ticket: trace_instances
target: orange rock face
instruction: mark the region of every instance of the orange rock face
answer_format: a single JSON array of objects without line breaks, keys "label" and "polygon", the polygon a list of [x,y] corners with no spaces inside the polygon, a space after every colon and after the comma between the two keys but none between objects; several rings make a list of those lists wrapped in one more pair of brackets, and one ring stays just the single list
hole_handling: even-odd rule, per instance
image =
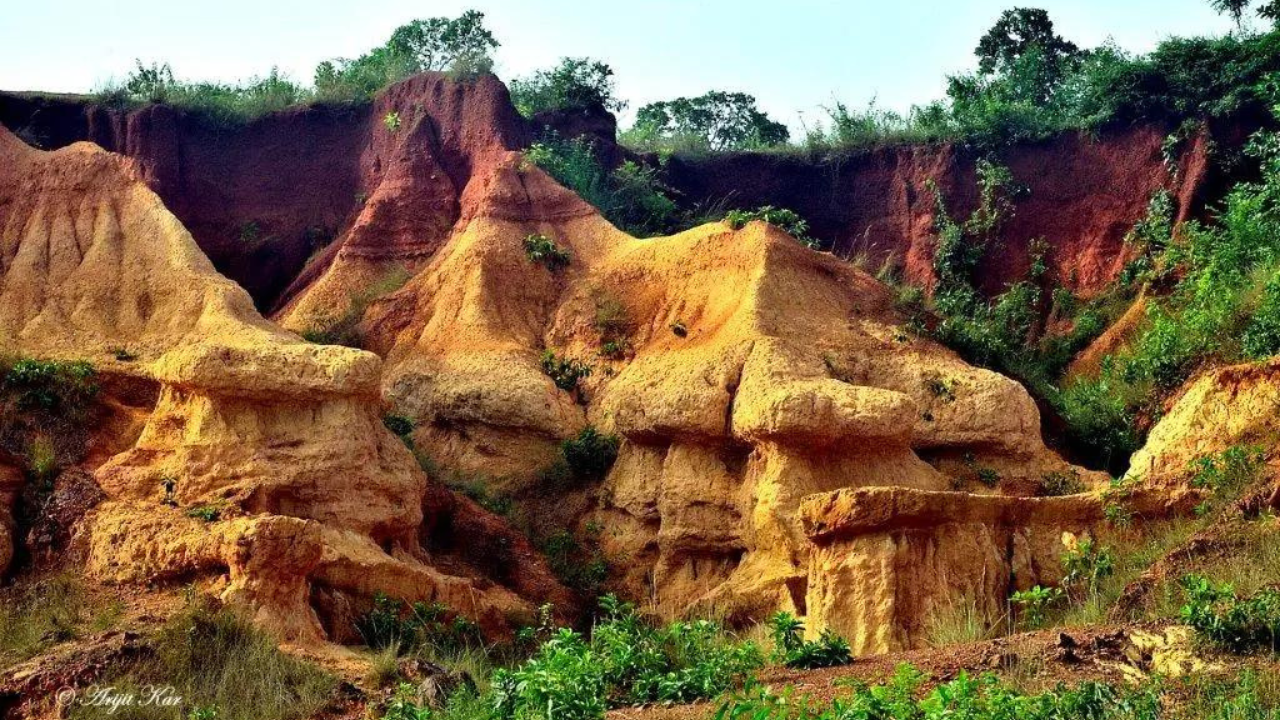
[{"label": "orange rock face", "polygon": [[[806,497],[848,488],[911,488],[944,509],[955,495],[949,489],[991,492],[970,479],[974,467],[994,468],[1010,486],[1070,467],[1043,445],[1036,407],[1022,386],[997,374],[966,365],[953,352],[903,331],[890,291],[867,274],[831,256],[813,252],[761,222],[736,231],[719,222],[670,237],[639,240],[618,231],[589,207],[512,153],[484,182],[477,200],[433,259],[404,288],[372,306],[362,326],[368,345],[386,358],[383,396],[416,422],[415,443],[443,466],[499,482],[523,495],[555,499],[558,488],[539,486],[538,468],[556,459],[558,443],[589,424],[622,437],[619,459],[584,513],[567,521],[597,523],[623,589],[673,616],[697,607],[747,619],[782,609],[805,614],[809,595],[832,580],[812,569],[816,546],[802,526],[800,508]],[[888,630],[859,629],[868,651],[915,643],[919,635],[903,628],[920,618],[828,611],[815,615],[817,630],[828,620],[844,629],[889,623]],[[592,368],[574,391],[560,389],[539,362],[545,350]],[[566,268],[552,269],[528,258],[523,243],[534,232],[554,240],[571,258]],[[978,581],[983,565],[957,566],[955,582]],[[603,355],[604,333],[612,334],[622,349]],[[296,302],[303,307],[311,290],[303,289]]]},{"label": "orange rock face", "polygon": [[[442,601],[494,629],[546,598],[525,599],[502,586],[438,572],[420,541],[428,480],[404,445],[382,426],[378,396],[382,363],[376,355],[346,348],[311,345],[261,318],[245,292],[216,273],[181,225],[140,180],[132,162],[83,143],[50,154],[30,149],[4,130],[0,133],[0,351],[33,357],[90,359],[108,372],[145,377],[161,384],[160,398],[134,446],[98,467],[95,477],[109,498],[85,522],[89,573],[103,580],[149,582],[195,575],[227,575],[222,597],[249,609],[260,622],[284,638],[306,641],[324,637],[308,595],[317,586],[361,596],[382,592],[409,600]],[[127,347],[138,359],[128,364],[112,359],[114,347]]]},{"label": "orange rock face", "polygon": [[[218,273],[128,160],[83,143],[45,154],[0,133],[0,350],[45,358],[89,358],[109,372],[141,376],[159,385],[158,399],[135,443],[96,466],[95,477],[108,497],[83,523],[88,573],[111,582],[160,582],[200,576],[282,638],[305,641],[345,637],[332,607],[380,592],[410,600],[440,601],[494,629],[543,601],[572,602],[528,545],[494,517],[432,485],[403,443],[382,427],[381,406],[414,420],[413,444],[440,465],[535,501],[548,524],[597,525],[619,589],[670,616],[707,611],[742,620],[784,610],[807,616],[810,630],[836,629],[864,653],[918,646],[927,640],[930,618],[957,601],[971,601],[986,619],[999,616],[1010,588],[1057,582],[1063,532],[1086,533],[1103,515],[1095,494],[1043,500],[1023,497],[1046,473],[1075,472],[1096,488],[1104,478],[1073,468],[1044,446],[1036,404],[1020,385],[905,330],[891,290],[846,261],[809,250],[770,225],[713,223],[669,237],[636,240],[516,153],[528,137],[499,83],[489,77],[469,86],[426,75],[388,89],[361,122],[359,209],[335,242],[296,278],[271,322],[258,315],[247,293]],[[1086,292],[1107,282],[1124,263],[1116,238],[1164,177],[1147,172],[1163,136],[1142,130],[1129,161],[1099,182],[1108,186],[1142,174],[1142,193],[1091,216],[1083,236],[1053,224],[1060,280],[1076,254],[1082,271],[1067,285]],[[932,220],[910,188],[953,162],[944,148],[899,156],[906,166],[887,169],[894,211],[881,225],[900,238],[908,275],[927,285]],[[619,457],[606,477],[583,488],[550,484],[539,471],[559,459],[561,442],[590,426],[620,437]],[[304,343],[296,334],[350,315],[368,351]],[[591,371],[576,383],[556,382],[543,367],[546,352]],[[532,260],[525,241],[535,234],[567,253],[563,268]],[[1076,176],[1093,172],[1105,149],[1081,144]],[[376,301],[368,293],[399,271],[406,284]],[[987,276],[1019,276],[1021,254]],[[113,359],[120,345],[139,356],[133,364]],[[0,476],[1,501],[18,481]],[[0,532],[0,561],[13,550]]]}]

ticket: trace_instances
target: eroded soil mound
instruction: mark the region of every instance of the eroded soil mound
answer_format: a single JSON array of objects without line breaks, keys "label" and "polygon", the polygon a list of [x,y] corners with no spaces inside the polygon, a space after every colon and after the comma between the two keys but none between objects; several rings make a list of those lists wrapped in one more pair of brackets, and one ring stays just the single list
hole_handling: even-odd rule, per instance
[{"label": "eroded soil mound", "polygon": [[[90,360],[105,373],[143,378],[160,385],[158,401],[132,447],[93,469],[93,477],[107,497],[83,520],[80,537],[90,577],[117,583],[211,580],[223,599],[244,608],[281,638],[309,641],[327,636],[311,600],[320,591],[365,599],[377,592],[411,600],[440,601],[496,630],[545,599],[566,599],[555,581],[526,582],[544,595],[525,599],[513,590],[472,575],[451,575],[436,569],[425,539],[443,513],[484,514],[475,506],[443,504],[403,443],[383,427],[378,397],[382,362],[371,352],[306,343],[260,317],[247,293],[217,273],[179,222],[145,184],[138,163],[83,142],[52,153],[33,150],[6,131],[0,131],[0,349],[15,356]],[[546,577],[545,566],[528,557],[527,573]]]},{"label": "eroded soil mound", "polygon": [[[780,609],[811,615],[814,629],[838,628],[864,653],[917,645],[932,600],[886,612],[910,595],[944,600],[957,586],[976,593],[996,613],[1010,589],[1058,580],[1062,530],[1085,532],[1102,517],[1101,503],[1087,494],[1059,500],[1061,512],[1026,512],[1018,508],[1053,474],[1078,475],[1086,490],[1097,478],[1070,466],[1044,447],[1036,405],[1017,382],[963,363],[952,351],[905,331],[889,289],[848,263],[810,250],[765,223],[753,223],[738,231],[718,222],[670,237],[638,240],[615,229],[590,207],[511,153],[482,186],[483,194],[433,260],[399,291],[371,305],[359,330],[366,344],[387,359],[383,395],[415,424],[414,443],[440,464],[523,498],[542,499],[545,512],[565,523],[602,527],[601,543],[629,596],[648,597],[659,611],[674,616],[699,608],[746,620]],[[847,488],[911,489],[932,513],[922,526],[889,492],[867,496],[880,525],[870,530],[870,548],[845,548],[835,560],[818,554],[800,519],[802,499]],[[601,483],[536,471],[555,464],[562,442],[590,427],[622,437],[617,462]],[[892,563],[861,599],[828,597],[845,567]],[[905,574],[913,554],[937,545],[965,549],[942,575]],[[971,493],[990,495],[991,518],[950,515],[945,508],[973,502]],[[886,562],[882,548],[899,545],[906,555]],[[555,253],[535,251],[550,241]]]}]

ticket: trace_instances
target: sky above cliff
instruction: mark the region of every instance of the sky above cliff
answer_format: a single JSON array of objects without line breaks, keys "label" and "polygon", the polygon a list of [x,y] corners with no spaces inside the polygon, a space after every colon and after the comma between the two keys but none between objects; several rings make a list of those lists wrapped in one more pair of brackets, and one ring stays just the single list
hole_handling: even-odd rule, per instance
[{"label": "sky above cliff", "polygon": [[[488,25],[502,44],[496,56],[498,74],[506,79],[554,64],[563,55],[604,59],[615,69],[619,95],[631,104],[623,119],[644,103],[718,88],[752,93],[766,111],[798,130],[823,118],[822,108],[837,99],[860,108],[874,98],[879,106],[899,110],[943,96],[946,74],[972,68],[976,41],[1013,0],[820,1],[678,0],[614,3],[563,0],[367,0],[341,3],[300,0],[221,0],[213,4],[167,0],[50,0],[6,6],[0,26],[0,89],[86,92],[129,71],[135,58],[169,62],[179,78],[233,81],[278,68],[307,83],[317,62],[330,57],[353,57],[384,41],[395,27],[413,18],[457,14],[470,7],[486,12]],[[1229,33],[1233,23],[1211,11],[1206,0],[1026,0],[1023,4],[1047,8],[1064,36],[1087,48],[1111,39],[1131,51],[1148,51],[1165,36]]]}]

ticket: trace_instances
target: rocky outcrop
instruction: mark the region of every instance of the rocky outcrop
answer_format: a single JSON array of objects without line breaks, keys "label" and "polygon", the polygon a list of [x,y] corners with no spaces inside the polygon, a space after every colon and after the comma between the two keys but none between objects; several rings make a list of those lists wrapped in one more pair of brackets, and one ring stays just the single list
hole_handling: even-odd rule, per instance
[{"label": "rocky outcrop", "polygon": [[[1068,133],[1044,142],[1015,144],[995,151],[995,161],[1007,167],[1022,190],[1015,199],[1016,211],[1001,231],[999,245],[986,255],[977,273],[986,292],[995,293],[1028,276],[1034,240],[1045,241],[1050,276],[1056,284],[1088,297],[1114,280],[1133,255],[1123,240],[1136,222],[1147,215],[1149,199],[1160,189],[1170,190],[1180,220],[1202,212],[1211,178],[1210,135],[1205,131],[1175,149],[1172,158],[1166,158],[1166,139],[1174,128],[1146,125],[1097,133]],[[826,155],[744,153],[673,159],[668,166],[669,181],[689,206],[727,204],[732,207],[780,206],[795,210],[809,222],[814,235],[830,243],[835,254],[875,270],[887,265],[900,269],[908,282],[931,287],[937,204],[929,186],[936,185],[951,216],[965,218],[978,204],[976,164],[986,153],[950,144],[887,147]]]},{"label": "rocky outcrop", "polygon": [[[93,476],[108,498],[83,521],[88,571],[101,580],[136,583],[225,574],[222,597],[250,610],[261,623],[285,638],[307,641],[324,637],[309,600],[313,584],[364,596],[380,591],[409,600],[442,601],[494,630],[546,598],[525,599],[500,584],[437,572],[420,540],[429,481],[402,442],[383,427],[379,403],[381,361],[374,354],[338,347],[312,345],[262,319],[245,292],[217,273],[182,226],[144,184],[138,164],[85,143],[48,153],[30,149],[6,131],[0,135],[0,352],[46,358],[89,359],[110,374],[142,377],[160,385],[158,400],[133,446],[98,467]],[[528,572],[546,574],[545,566],[533,562]],[[562,600],[564,591],[551,583],[546,586]]]},{"label": "rocky outcrop", "polygon": [[1280,360],[1213,369],[1203,373],[1185,385],[1170,408],[1152,429],[1143,448],[1133,455],[1127,477],[1154,487],[1183,487],[1195,472],[1191,464],[1198,459],[1222,452],[1234,446],[1257,446],[1268,450],[1280,442]]},{"label": "rocky outcrop", "polygon": [[[466,187],[485,176],[501,152],[521,149],[541,132],[590,137],[607,164],[641,159],[615,143],[616,121],[603,107],[542,114],[525,123],[511,106],[505,87],[492,76],[464,83],[427,73],[391,87],[370,105],[352,108],[318,105],[273,114],[236,126],[157,105],[127,112],[96,104],[88,97],[0,93],[0,123],[49,149],[85,139],[137,159],[148,183],[180,219],[221,272],[248,289],[261,309],[281,309],[325,274],[328,288],[366,288],[399,264],[418,269],[464,214]],[[1258,120],[1233,118],[1173,147],[1165,144],[1173,128],[1157,124],[1105,129],[1095,135],[1068,133],[1051,140],[1008,146],[996,154],[1026,190],[1017,201],[1018,210],[980,270],[986,291],[996,292],[1027,275],[1032,240],[1045,239],[1054,282],[1088,296],[1113,280],[1131,257],[1122,242],[1158,188],[1171,190],[1179,218],[1197,216],[1222,188],[1210,148],[1239,146]],[[977,203],[975,167],[983,152],[949,144],[888,147],[826,155],[737,153],[671,158],[663,177],[686,208],[780,206],[797,210],[838,255],[876,269],[887,263],[902,269],[909,281],[931,284],[936,203],[927,183],[935,182],[953,216],[968,214]],[[290,309],[291,317],[322,316],[327,309],[319,302]],[[338,315],[349,299],[334,291],[328,312]]]},{"label": "rocky outcrop", "polygon": [[[630,596],[645,596],[670,616],[701,606],[741,620],[781,609],[805,613],[813,545],[801,525],[800,508],[805,496],[847,488],[892,487],[932,492],[944,508],[952,490],[996,493],[974,479],[973,467],[989,469],[1008,493],[1069,466],[1043,446],[1037,407],[1021,386],[997,374],[968,366],[952,352],[903,330],[890,290],[862,271],[829,255],[812,252],[768,224],[755,223],[736,231],[719,222],[670,237],[638,240],[619,232],[589,207],[513,154],[490,176],[475,210],[429,264],[401,290],[372,306],[362,331],[370,346],[386,358],[385,397],[416,424],[414,444],[441,464],[553,505],[568,492],[535,471],[557,458],[558,443],[589,424],[622,437],[619,458],[585,514],[569,520],[600,525],[602,545]],[[592,372],[570,391],[558,386],[540,364],[545,351],[589,366]],[[549,268],[526,255],[524,240],[537,232],[568,253],[567,267]]]}]

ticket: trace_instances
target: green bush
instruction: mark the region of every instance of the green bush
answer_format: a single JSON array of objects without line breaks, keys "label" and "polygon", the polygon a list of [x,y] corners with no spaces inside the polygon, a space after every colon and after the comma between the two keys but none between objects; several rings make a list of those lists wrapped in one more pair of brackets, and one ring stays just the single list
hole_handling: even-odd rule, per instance
[{"label": "green bush", "polygon": [[2,390],[5,394],[13,397],[20,409],[72,414],[82,413],[98,393],[97,373],[91,364],[81,361],[69,362],[20,359],[10,365],[4,373]]},{"label": "green bush", "polygon": [[1048,137],[1067,129],[1093,130],[1105,125],[1146,121],[1179,122],[1221,116],[1272,104],[1276,85],[1274,74],[1280,71],[1280,32],[1240,33],[1218,38],[1170,38],[1146,55],[1132,55],[1110,43],[1083,52],[1054,32],[1052,21],[1040,11],[1020,9],[1006,12],[978,44],[979,70],[948,77],[946,99],[915,107],[905,115],[879,110],[873,102],[862,112],[838,103],[828,112],[828,124],[810,133],[806,144],[813,149],[858,148],[893,142],[957,141],[985,148]]},{"label": "green bush", "polygon": [[1085,492],[1087,488],[1080,477],[1079,471],[1073,468],[1069,470],[1046,473],[1041,476],[1039,495],[1043,497],[1053,497],[1079,494]]},{"label": "green bush", "polygon": [[1047,618],[1048,611],[1065,598],[1065,593],[1061,588],[1053,587],[1048,588],[1037,585],[1028,590],[1014,592],[1009,598],[1012,605],[1018,609],[1019,616],[1023,624],[1032,629],[1036,629],[1043,626]]},{"label": "green bush", "polygon": [[541,234],[534,233],[527,236],[524,241],[524,251],[530,261],[544,265],[549,271],[556,272],[570,265],[571,259],[568,251],[557,245],[555,241]]},{"label": "green bush", "polygon": [[387,414],[382,417],[383,424],[388,430],[399,437],[405,438],[409,436],[415,429],[414,423],[412,419],[402,415],[394,414]]},{"label": "green bush", "polygon": [[1182,620],[1196,631],[1199,636],[1233,653],[1243,654],[1261,650],[1280,651],[1280,590],[1266,588],[1249,597],[1241,598],[1230,584],[1215,585],[1202,576],[1190,575],[1182,579],[1186,602],[1179,612]]},{"label": "green bush", "polygon": [[541,357],[540,362],[542,371],[553,380],[556,387],[567,392],[572,392],[576,390],[580,381],[591,374],[592,368],[584,363],[571,359],[559,357],[552,350],[546,349]]},{"label": "green bush", "polygon": [[469,647],[483,647],[484,639],[477,625],[461,615],[451,614],[446,607],[438,603],[407,603],[379,593],[374,596],[373,607],[356,621],[356,629],[369,647],[378,650],[395,647],[402,653],[411,653],[423,648],[439,651],[454,651]]},{"label": "green bush", "polygon": [[1260,447],[1236,445],[1228,448],[1220,453],[1200,457],[1190,462],[1188,470],[1191,474],[1190,484],[1194,487],[1208,489],[1216,496],[1229,497],[1243,490],[1256,480],[1264,469],[1266,456]]},{"label": "green bush", "polygon": [[584,136],[565,141],[552,133],[524,151],[524,159],[545,171],[560,183],[576,193],[616,226],[633,235],[645,237],[666,233],[676,229],[682,222],[677,204],[671,197],[671,191],[660,182],[657,169],[627,160],[611,172],[601,163],[592,140]]},{"label": "green bush", "polygon": [[803,639],[804,629],[803,622],[786,612],[779,612],[772,616],[769,621],[771,636],[774,644],[773,659],[789,667],[807,669],[830,667],[852,663],[852,653],[849,645],[844,639],[827,629],[822,632],[817,641],[807,641]]},{"label": "green bush", "polygon": [[1101,582],[1115,573],[1116,558],[1111,548],[1100,545],[1093,539],[1086,538],[1080,540],[1062,556],[1062,562],[1065,573],[1063,585],[1070,589],[1082,591],[1088,594],[1096,593]]},{"label": "green bush", "polygon": [[522,115],[530,118],[539,113],[551,111],[567,111],[598,107],[617,112],[627,104],[616,98],[612,68],[605,63],[587,58],[575,58],[565,57],[553,69],[538,71],[528,78],[514,80],[509,84],[513,102]]},{"label": "green bush", "polygon": [[732,210],[725,214],[725,221],[735,230],[740,229],[750,222],[755,221],[762,221],[770,224],[785,232],[806,246],[812,249],[819,249],[821,245],[820,241],[808,235],[808,222],[792,210],[770,206],[763,206],[752,210]]},{"label": "green bush", "polygon": [[655,702],[685,702],[714,697],[750,678],[763,661],[759,651],[751,642],[737,642],[710,621],[676,622],[658,628],[637,614],[634,607],[609,596],[601,599],[602,615],[588,638],[572,630],[561,629],[524,664],[512,670],[497,670],[492,681],[495,708],[500,717],[575,720],[602,719],[607,708]]},{"label": "green bush", "polygon": [[575,479],[582,482],[603,480],[617,459],[620,442],[618,436],[602,434],[592,426],[587,426],[574,437],[563,441],[561,445],[562,455]]}]

